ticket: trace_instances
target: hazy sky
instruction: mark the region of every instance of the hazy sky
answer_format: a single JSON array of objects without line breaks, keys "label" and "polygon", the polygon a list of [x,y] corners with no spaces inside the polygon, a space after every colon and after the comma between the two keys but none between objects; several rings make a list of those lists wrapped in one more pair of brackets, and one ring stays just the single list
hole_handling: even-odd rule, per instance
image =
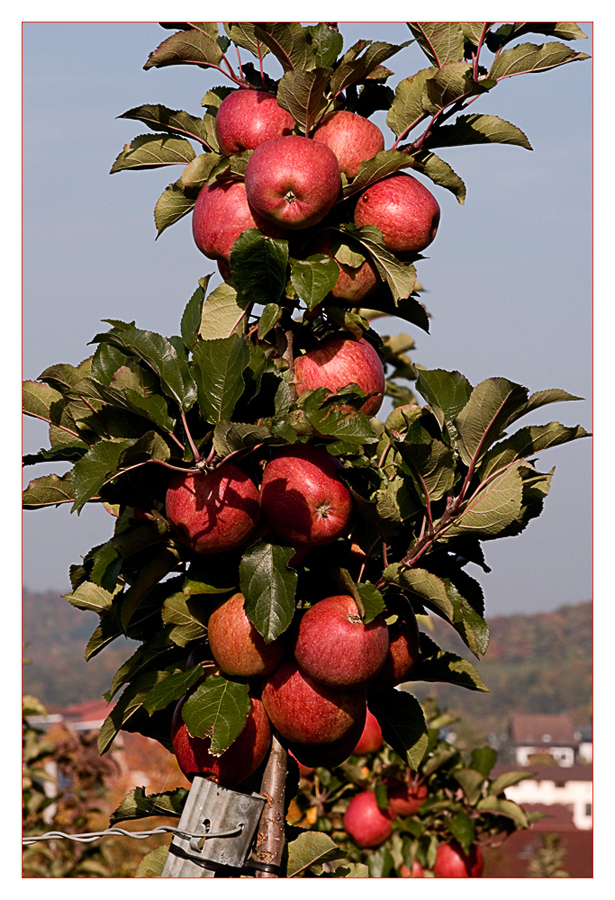
[{"label": "hazy sky", "polygon": [[[152,208],[165,187],[179,177],[180,169],[107,174],[122,146],[147,128],[116,116],[142,103],[157,103],[199,115],[202,95],[225,79],[190,66],[143,71],[148,54],[170,33],[156,24],[29,23],[23,29],[23,376],[31,380],[56,361],[76,364],[94,351],[87,343],[105,326],[102,319],[118,318],[169,336],[178,333],[180,316],[200,277],[218,269],[195,248],[188,216],[156,238]],[[554,419],[591,430],[592,150],[592,60],[577,62],[543,74],[509,78],[471,106],[472,112],[492,113],[512,122],[525,132],[535,150],[500,145],[444,149],[441,154],[464,180],[469,194],[462,207],[449,192],[428,184],[443,209],[438,236],[417,268],[432,321],[430,335],[391,319],[381,331],[410,331],[417,343],[414,361],[428,368],[458,369],[474,384],[489,376],[504,376],[534,391],[558,386],[587,400],[545,407],[526,421],[540,423]],[[591,598],[591,439],[543,453],[539,469],[557,468],[543,514],[520,536],[484,544],[491,575],[469,568],[485,587],[487,617],[497,614],[545,610]],[[100,506],[88,505],[78,518],[66,507],[24,513],[23,580],[26,588],[68,590],[68,566],[111,535],[113,521]],[[359,36],[402,43],[411,37],[404,23],[341,25],[347,49]],[[428,64],[414,44],[387,62],[395,73],[391,85]],[[24,450],[31,453],[48,444],[45,425],[27,418],[24,427]],[[591,26],[580,23],[591,39],[574,43],[576,49],[592,54]],[[27,479],[62,468],[39,465],[26,470]],[[379,117],[388,148],[393,137]],[[547,38],[531,35],[523,39],[542,44]]]}]

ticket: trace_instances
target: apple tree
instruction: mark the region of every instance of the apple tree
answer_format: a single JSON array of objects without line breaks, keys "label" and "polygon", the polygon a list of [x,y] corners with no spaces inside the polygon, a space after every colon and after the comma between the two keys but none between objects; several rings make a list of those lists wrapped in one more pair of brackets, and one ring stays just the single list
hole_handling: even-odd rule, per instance
[{"label": "apple tree", "polygon": [[[478,659],[488,647],[482,587],[465,569],[469,562],[486,568],[481,542],[518,534],[541,512],[553,476],[536,465],[539,452],[587,435],[581,426],[522,424],[523,416],[550,403],[579,399],[560,389],[530,391],[504,377],[491,377],[474,386],[458,371],[419,368],[408,355],[414,341],[407,335],[382,336],[371,325],[376,318],[393,317],[428,332],[430,319],[421,299],[416,267],[441,226],[437,192],[450,191],[463,204],[465,183],[439,153],[451,146],[501,143],[530,148],[524,132],[493,114],[472,114],[469,106],[508,77],[538,72],[587,58],[564,43],[585,36],[575,23],[400,22],[400,44],[362,39],[347,49],[335,24],[178,22],[162,24],[170,33],[150,55],[144,68],[189,65],[216,71],[222,83],[205,94],[198,114],[149,102],[122,114],[147,129],[121,150],[110,172],[179,166],[179,174],[154,205],[158,234],[190,214],[196,247],[218,267],[222,281],[210,288],[212,272],[203,275],[190,298],[167,298],[178,305],[179,333],[168,337],[116,318],[92,339],[96,351],[77,365],[59,362],[24,384],[24,412],[49,423],[49,447],[25,458],[25,465],[54,461],[71,464],[67,474],[34,477],[23,494],[27,510],[66,503],[78,514],[86,503],[102,503],[116,519],[108,539],[71,567],[69,603],[101,617],[84,653],[89,660],[120,637],[137,643],[106,691],[111,710],[100,731],[99,750],[104,755],[122,729],[150,736],[175,753],[188,778],[198,773],[236,790],[260,790],[267,799],[254,854],[270,874],[301,871],[303,840],[295,835],[285,850],[284,811],[297,789],[297,765],[337,766],[351,754],[363,729],[368,701],[391,751],[416,771],[434,752],[423,710],[407,685],[413,681],[447,681],[479,692],[487,689],[476,667],[417,631],[417,614],[445,619]],[[138,787],[117,812],[116,819],[180,813],[186,791],[148,798]],[[425,52],[426,67],[390,86],[390,59],[412,40]],[[382,110],[395,139],[389,148],[369,116]],[[527,42],[530,33],[555,38],[543,44]],[[385,397],[393,410],[378,418]]]}]

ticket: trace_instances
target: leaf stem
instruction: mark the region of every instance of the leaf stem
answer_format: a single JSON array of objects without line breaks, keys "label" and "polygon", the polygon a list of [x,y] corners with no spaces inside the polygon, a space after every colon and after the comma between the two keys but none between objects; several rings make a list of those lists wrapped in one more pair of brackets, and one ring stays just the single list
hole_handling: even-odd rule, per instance
[{"label": "leaf stem", "polygon": [[197,449],[190,432],[187,422],[184,410],[181,408],[181,417],[184,429],[195,460],[196,464],[202,463],[202,458]]}]

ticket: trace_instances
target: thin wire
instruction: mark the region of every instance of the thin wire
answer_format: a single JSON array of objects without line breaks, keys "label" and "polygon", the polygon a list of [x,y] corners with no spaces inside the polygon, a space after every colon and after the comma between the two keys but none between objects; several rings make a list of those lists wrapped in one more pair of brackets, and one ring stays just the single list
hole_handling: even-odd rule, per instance
[{"label": "thin wire", "polygon": [[104,831],[80,834],[69,834],[58,831],[48,832],[42,835],[25,837],[22,842],[24,846],[33,844],[40,841],[60,839],[67,839],[83,843],[91,842],[108,835],[120,835],[138,839],[143,839],[157,834],[170,833],[181,838],[188,839],[196,838],[205,839],[231,837],[242,833],[244,825],[239,825],[232,829],[224,832],[214,833],[194,832],[185,832],[170,826],[161,826],[149,831],[129,831],[118,828],[111,828]]}]

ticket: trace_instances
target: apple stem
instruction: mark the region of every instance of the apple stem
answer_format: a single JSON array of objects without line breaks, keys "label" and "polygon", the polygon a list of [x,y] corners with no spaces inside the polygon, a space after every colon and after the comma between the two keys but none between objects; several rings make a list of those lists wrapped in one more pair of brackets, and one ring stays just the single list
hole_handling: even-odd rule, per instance
[{"label": "apple stem", "polygon": [[[260,793],[267,799],[261,816],[256,845],[257,861],[273,866],[280,866],[285,845],[285,818],[284,811],[285,785],[287,773],[287,754],[275,735],[273,735],[268,761],[262,778]],[[279,876],[271,872],[256,870],[255,878],[274,878]]]},{"label": "apple stem", "polygon": [[190,432],[187,422],[184,410],[182,408],[181,413],[181,417],[185,433],[192,451],[194,458],[195,462],[197,465],[202,462],[202,458],[197,449]]}]

